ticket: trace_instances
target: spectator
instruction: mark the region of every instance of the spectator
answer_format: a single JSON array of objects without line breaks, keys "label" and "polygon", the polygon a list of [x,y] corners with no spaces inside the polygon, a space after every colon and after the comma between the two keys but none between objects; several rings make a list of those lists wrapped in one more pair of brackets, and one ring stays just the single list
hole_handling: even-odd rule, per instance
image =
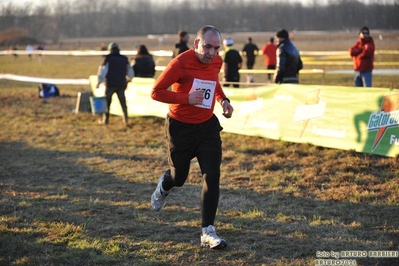
[{"label": "spectator", "polygon": [[277,59],[276,70],[274,74],[274,83],[299,83],[298,75],[299,71],[303,68],[303,64],[298,50],[289,38],[288,30],[282,29],[276,33],[277,47],[277,51],[276,55]]},{"label": "spectator", "polygon": [[222,152],[222,144],[220,135],[221,127],[218,119],[213,112],[216,101],[221,104],[225,118],[231,118],[233,110],[229,100],[225,95],[219,82],[218,76],[223,60],[218,54],[221,43],[221,35],[217,29],[208,25],[198,30],[193,48],[173,59],[162,73],[155,83],[151,95],[152,99],[169,104],[169,111],[165,123],[169,168],[160,178],[157,186],[151,197],[152,209],[159,210],[164,207],[166,198],[173,187],[179,187],[183,186],[188,177],[191,160],[196,156],[201,169],[203,180],[201,200],[202,226],[201,245],[213,249],[221,249],[227,247],[227,242],[216,234],[214,224],[219,198],[220,169]]},{"label": "spectator", "polygon": [[242,66],[242,58],[239,53],[238,51],[233,48],[234,41],[230,38],[226,38],[223,42],[225,49],[224,62],[223,67],[224,65],[224,79],[223,81],[228,83],[224,83],[223,87],[228,87],[231,85],[227,82],[235,82],[235,84],[232,84],[234,88],[239,88],[239,84],[238,83],[240,80],[239,68],[240,70]]},{"label": "spectator", "polygon": [[10,51],[12,51],[13,59],[14,60],[16,60],[18,57],[18,53],[14,52],[15,51],[19,50],[18,45],[11,45],[9,48]]},{"label": "spectator", "polygon": [[107,45],[106,47],[105,43],[101,43],[100,48],[101,51],[107,51]]},{"label": "spectator", "polygon": [[98,78],[98,82],[97,86],[98,88],[100,83],[105,82],[106,90],[105,90],[107,101],[108,111],[103,115],[103,119],[98,122],[101,124],[108,124],[110,115],[109,111],[112,99],[113,94],[116,93],[120,102],[122,108],[123,114],[123,122],[126,127],[128,124],[128,115],[126,102],[125,91],[127,87],[127,82],[133,78],[134,74],[133,70],[129,64],[127,57],[120,54],[120,50],[118,44],[111,42],[108,47],[110,53],[106,55],[102,64],[99,69]]},{"label": "spectator", "polygon": [[26,50],[28,54],[28,57],[31,61],[32,59],[32,52],[34,51],[34,47],[30,44],[29,43],[26,47]]},{"label": "spectator", "polygon": [[38,55],[38,61],[41,62],[42,62],[42,55],[41,51],[45,50],[45,48],[44,44],[39,44],[37,47],[38,52],[39,50]]},{"label": "spectator", "polygon": [[173,52],[173,58],[182,53],[188,50],[189,50],[188,43],[189,39],[189,35],[187,31],[179,31],[178,34],[179,42],[175,44],[175,48]]},{"label": "spectator", "polygon": [[[276,68],[276,52],[277,48],[275,44],[274,43],[274,39],[272,36],[269,40],[269,42],[262,47],[262,53],[264,56],[264,63],[267,70],[275,70]],[[270,73],[267,74],[268,78],[268,81],[271,82],[272,80],[272,74]]]},{"label": "spectator", "polygon": [[136,56],[132,62],[132,67],[134,71],[135,77],[143,77],[150,78],[154,77],[155,73],[155,63],[152,56],[145,45],[140,45],[138,48]]},{"label": "spectator", "polygon": [[370,36],[370,32],[368,27],[364,26],[365,27],[360,28],[359,35],[359,39],[349,50],[350,54],[353,59],[354,77],[354,82],[357,87],[372,87],[372,71],[374,67],[374,57],[375,47],[373,38]]},{"label": "spectator", "polygon": [[[244,46],[242,51],[244,56],[246,56],[247,60],[246,65],[247,65],[247,69],[253,69],[253,67],[255,63],[255,59],[259,51],[257,45],[252,42],[252,38],[250,36],[247,40],[247,42]],[[249,73],[246,75],[247,83],[249,83],[253,82],[253,74],[251,73]]]}]

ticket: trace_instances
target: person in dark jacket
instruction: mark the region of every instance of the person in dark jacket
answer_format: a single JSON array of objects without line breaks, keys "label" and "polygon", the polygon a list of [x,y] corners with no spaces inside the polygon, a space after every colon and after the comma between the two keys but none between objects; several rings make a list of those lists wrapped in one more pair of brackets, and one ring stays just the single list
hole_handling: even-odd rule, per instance
[{"label": "person in dark jacket", "polygon": [[188,43],[189,39],[189,35],[187,31],[179,31],[178,34],[179,42],[175,44],[175,47],[173,53],[173,58],[182,53],[188,50],[189,50]]},{"label": "person in dark jacket", "polygon": [[145,45],[140,45],[138,48],[136,56],[132,62],[132,67],[134,71],[135,77],[140,77],[153,78],[155,74],[155,63],[152,56]]},{"label": "person in dark jacket", "polygon": [[234,42],[231,38],[226,38],[223,42],[225,50],[225,54],[223,60],[224,61],[223,66],[224,76],[223,80],[224,82],[223,87],[229,87],[230,85],[231,84],[227,82],[233,82],[235,83],[231,85],[235,88],[239,88],[240,77],[239,70],[241,69],[243,60],[241,56],[237,50],[233,48]]},{"label": "person in dark jacket", "polygon": [[99,69],[98,76],[98,82],[97,86],[98,88],[100,83],[105,82],[106,89],[105,92],[107,100],[108,111],[103,115],[103,119],[98,123],[103,124],[108,124],[110,115],[109,111],[112,99],[112,95],[116,93],[120,102],[123,112],[123,122],[127,127],[128,117],[127,106],[126,102],[125,91],[127,87],[127,82],[131,80],[135,76],[132,68],[130,65],[127,57],[120,54],[120,50],[118,44],[111,42],[108,47],[110,54],[106,55],[102,64]]},{"label": "person in dark jacket", "polygon": [[372,87],[372,71],[374,67],[374,57],[375,47],[373,38],[370,36],[370,32],[368,27],[364,26],[365,27],[360,28],[359,35],[359,39],[349,50],[351,57],[353,58],[354,78],[355,85],[358,87]]},{"label": "person in dark jacket", "polygon": [[[253,69],[253,65],[254,67],[256,57],[259,51],[259,49],[256,44],[252,42],[252,38],[250,37],[248,37],[247,42],[244,46],[242,50],[243,55],[246,57],[247,61],[246,60],[247,69]],[[253,82],[253,75],[252,73],[248,73],[246,76],[247,80],[247,83],[249,83]]]},{"label": "person in dark jacket", "polygon": [[277,47],[276,55],[277,59],[276,70],[274,74],[274,83],[299,83],[298,75],[299,71],[303,68],[303,64],[298,50],[289,38],[288,30],[282,29],[276,33],[276,38],[275,36]]}]

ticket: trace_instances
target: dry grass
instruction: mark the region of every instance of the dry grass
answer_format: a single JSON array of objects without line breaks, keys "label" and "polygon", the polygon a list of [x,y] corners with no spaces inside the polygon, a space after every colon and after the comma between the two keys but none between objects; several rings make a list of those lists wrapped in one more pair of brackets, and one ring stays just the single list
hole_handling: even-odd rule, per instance
[{"label": "dry grass", "polygon": [[[60,86],[61,97],[44,100],[38,98],[36,85],[0,80],[0,190],[0,265],[314,265],[317,251],[337,252],[352,250],[399,250],[399,174],[398,159],[277,141],[261,138],[222,133],[224,155],[222,165],[221,196],[216,224],[219,234],[229,241],[229,247],[221,251],[212,251],[199,247],[200,219],[199,198],[201,187],[200,170],[194,159],[188,181],[184,187],[174,190],[169,197],[164,210],[155,213],[151,210],[149,200],[159,176],[167,166],[163,137],[163,119],[152,117],[130,118],[131,128],[123,128],[120,117],[111,117],[111,124],[107,127],[97,126],[96,117],[88,113],[73,114],[77,93],[88,88],[77,86]],[[98,59],[84,59],[62,58],[64,65],[55,63],[56,58],[45,58],[42,64],[53,62],[53,68],[32,67],[33,61],[28,63],[8,62],[9,58],[1,57],[0,62],[6,72],[33,76],[76,77],[82,78],[96,72]],[[354,258],[358,265],[398,265],[399,258]]]}]

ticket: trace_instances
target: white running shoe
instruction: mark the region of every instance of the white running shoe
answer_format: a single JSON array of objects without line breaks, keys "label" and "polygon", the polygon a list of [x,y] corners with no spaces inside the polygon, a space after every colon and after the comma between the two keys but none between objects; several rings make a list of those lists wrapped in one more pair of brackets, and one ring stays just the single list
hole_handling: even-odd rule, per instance
[{"label": "white running shoe", "polygon": [[162,175],[159,180],[156,188],[152,195],[151,200],[151,204],[153,209],[157,211],[158,211],[164,207],[166,199],[166,196],[169,194],[163,195],[161,192],[162,183],[164,179],[164,176]]},{"label": "white running shoe", "polygon": [[227,242],[216,234],[215,227],[212,225],[207,226],[209,227],[202,228],[201,242],[201,246],[204,247],[208,247],[212,249],[222,249],[226,247],[227,247]]}]

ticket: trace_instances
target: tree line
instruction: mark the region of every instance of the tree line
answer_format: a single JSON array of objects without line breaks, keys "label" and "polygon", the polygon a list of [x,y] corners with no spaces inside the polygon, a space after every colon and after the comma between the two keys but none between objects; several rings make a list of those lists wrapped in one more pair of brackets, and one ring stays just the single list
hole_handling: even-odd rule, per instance
[{"label": "tree line", "polygon": [[0,31],[15,28],[24,29],[34,38],[52,40],[54,44],[65,38],[140,36],[151,34],[174,34],[181,29],[195,33],[201,25],[211,24],[217,27],[221,32],[242,32],[275,31],[281,28],[289,30],[331,30],[356,29],[364,25],[376,29],[399,29],[399,5],[396,1],[392,2],[379,1],[365,4],[355,0],[329,0],[326,5],[319,4],[317,0],[313,0],[313,4],[305,6],[298,2],[293,3],[287,0],[268,2],[261,0],[215,0],[201,1],[179,0],[172,1],[162,0],[127,0],[123,2],[118,1],[100,0],[95,1],[89,0],[64,1],[60,0],[51,5],[40,4],[20,6],[10,3],[0,7]]}]

